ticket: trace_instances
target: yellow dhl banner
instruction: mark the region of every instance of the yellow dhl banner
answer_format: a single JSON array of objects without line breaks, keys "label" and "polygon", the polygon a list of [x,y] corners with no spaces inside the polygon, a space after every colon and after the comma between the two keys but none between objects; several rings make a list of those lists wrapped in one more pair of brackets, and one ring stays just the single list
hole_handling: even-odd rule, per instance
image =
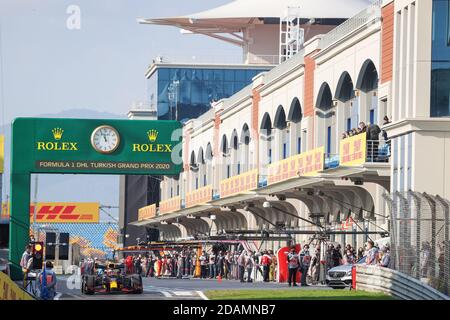
[{"label": "yellow dhl banner", "polygon": [[249,191],[258,188],[258,169],[253,170],[249,171],[242,174],[225,179],[220,181],[220,197],[222,198],[241,193]]},{"label": "yellow dhl banner", "polygon": [[365,163],[366,159],[366,135],[367,134],[363,133],[341,140],[340,145],[340,166],[357,166]]},{"label": "yellow dhl banner", "polygon": [[268,185],[283,181],[300,176],[314,176],[324,169],[324,147],[321,147],[287,158],[269,165],[268,168]]},{"label": "yellow dhl banner", "polygon": [[2,135],[0,135],[0,174],[4,172],[4,136]]},{"label": "yellow dhl banner", "polygon": [[156,204],[154,204],[147,206],[143,207],[138,210],[138,221],[149,219],[150,219],[156,216]]},{"label": "yellow dhl banner", "polygon": [[8,277],[9,276],[2,272],[0,272],[0,300],[34,300],[34,298],[22,289]]},{"label": "yellow dhl banner", "polygon": [[213,186],[209,185],[198,189],[191,192],[186,193],[186,208],[188,208],[196,205],[200,205],[212,200],[212,187]]},{"label": "yellow dhl banner", "polygon": [[181,209],[181,198],[182,197],[178,196],[160,202],[159,204],[160,214],[165,214],[173,212]]},{"label": "yellow dhl banner", "polygon": [[[43,202],[37,204],[36,213],[36,222],[39,223],[99,223],[99,203],[81,202]],[[10,205],[5,203],[2,206],[1,218],[7,218],[10,216]],[[33,222],[35,206],[34,204],[30,204],[30,221]]]}]

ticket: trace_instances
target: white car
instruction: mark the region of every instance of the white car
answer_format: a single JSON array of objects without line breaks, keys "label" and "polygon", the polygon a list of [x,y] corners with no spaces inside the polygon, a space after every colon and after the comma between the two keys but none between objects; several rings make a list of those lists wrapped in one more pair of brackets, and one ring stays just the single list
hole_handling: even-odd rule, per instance
[{"label": "white car", "polygon": [[[332,268],[327,272],[326,279],[326,284],[330,287],[334,289],[340,289],[345,288],[351,286],[352,282],[352,270],[353,264],[345,264],[347,265],[342,265]],[[360,264],[365,263],[366,256],[359,260],[356,264]]]}]

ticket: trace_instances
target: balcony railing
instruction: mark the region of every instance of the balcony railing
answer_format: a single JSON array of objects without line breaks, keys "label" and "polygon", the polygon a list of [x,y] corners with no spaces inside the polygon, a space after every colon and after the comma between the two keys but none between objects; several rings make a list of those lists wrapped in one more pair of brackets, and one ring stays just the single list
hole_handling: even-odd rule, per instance
[{"label": "balcony railing", "polygon": [[381,17],[381,8],[382,0],[374,0],[370,6],[359,13],[353,17],[347,20],[332,30],[322,37],[319,44],[319,49],[324,49],[358,29],[372,22],[378,21]]},{"label": "balcony railing", "polygon": [[389,140],[375,140],[377,141],[372,140],[368,140],[367,142],[366,151],[367,149],[366,156],[366,162],[389,162],[389,159],[391,155],[391,151],[390,147],[391,145],[391,141]]}]

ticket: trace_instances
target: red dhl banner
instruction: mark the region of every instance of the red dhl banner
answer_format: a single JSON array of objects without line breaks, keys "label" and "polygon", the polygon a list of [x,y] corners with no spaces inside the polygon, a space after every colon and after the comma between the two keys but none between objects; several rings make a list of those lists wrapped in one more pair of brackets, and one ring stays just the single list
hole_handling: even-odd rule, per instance
[{"label": "red dhl banner", "polygon": [[156,204],[154,204],[138,209],[138,219],[139,221],[147,219],[150,219],[156,216]]},{"label": "red dhl banner", "polygon": [[323,170],[324,160],[324,147],[320,147],[315,149],[296,155],[269,165],[268,168],[268,185],[300,176],[312,176],[317,175],[318,172]]},{"label": "red dhl banner", "polygon": [[196,205],[200,205],[212,200],[212,187],[213,186],[209,185],[198,189],[191,192],[186,193],[186,208],[188,208]]},{"label": "red dhl banner", "polygon": [[[38,203],[36,210],[36,222],[39,223],[99,223],[99,203],[75,202],[46,202],[44,203]],[[10,204],[2,204],[2,218],[9,218],[10,214]],[[34,218],[35,205],[30,203],[30,222],[32,222]]]},{"label": "red dhl banner", "polygon": [[341,140],[340,145],[340,166],[357,166],[363,164],[366,160],[366,134],[359,134],[354,136]]},{"label": "red dhl banner", "polygon": [[182,197],[178,196],[160,202],[159,205],[159,209],[160,214],[165,214],[173,212],[181,209],[181,198]]},{"label": "red dhl banner", "polygon": [[254,169],[245,173],[232,177],[225,179],[220,182],[220,197],[222,198],[256,189],[258,186],[258,170]]}]

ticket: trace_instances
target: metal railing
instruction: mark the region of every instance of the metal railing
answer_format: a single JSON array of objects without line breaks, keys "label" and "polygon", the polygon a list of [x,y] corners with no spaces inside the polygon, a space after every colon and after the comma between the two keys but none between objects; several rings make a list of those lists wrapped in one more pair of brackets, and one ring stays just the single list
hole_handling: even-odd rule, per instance
[{"label": "metal railing", "polygon": [[374,0],[370,6],[338,26],[326,34],[322,37],[319,44],[319,48],[323,50],[352,32],[364,26],[377,21],[381,18],[381,8],[382,0]]},{"label": "metal railing", "polygon": [[215,64],[222,65],[226,64],[247,65],[277,65],[279,59],[278,55],[260,55],[244,56],[240,54],[224,54],[220,55],[208,54],[182,55],[163,54],[158,56],[153,59],[152,63],[161,64],[169,63],[174,64]]},{"label": "metal railing", "polygon": [[367,140],[366,143],[366,162],[389,162],[389,159],[391,155],[391,141],[389,140]]}]

